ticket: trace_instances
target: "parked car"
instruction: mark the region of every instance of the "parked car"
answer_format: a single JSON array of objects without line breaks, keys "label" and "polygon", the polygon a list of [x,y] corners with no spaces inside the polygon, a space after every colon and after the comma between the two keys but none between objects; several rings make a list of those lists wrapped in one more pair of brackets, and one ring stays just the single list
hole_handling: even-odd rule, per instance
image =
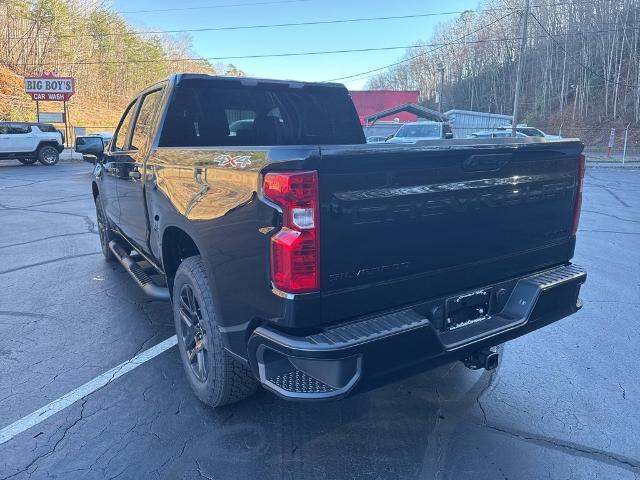
[{"label": "parked car", "polygon": [[[519,133],[529,137],[534,137],[551,138],[555,139],[557,138],[561,138],[560,136],[547,134],[541,130],[537,128],[519,124],[516,128],[517,133]],[[510,132],[513,128],[510,126],[502,126],[497,128],[502,131],[506,130]]]},{"label": "parked car", "polygon": [[[246,398],[260,385],[288,400],[336,400],[456,360],[471,368],[495,369],[499,353],[491,348],[568,316],[582,307],[578,295],[587,273],[572,262],[579,216],[584,168],[583,144],[576,140],[495,139],[479,147],[466,141],[441,141],[383,149],[367,144],[348,91],[343,85],[306,83],[180,74],[147,88],[130,103],[101,162],[96,166],[91,184],[102,251],[108,261],[118,260],[149,297],[172,302],[179,354],[192,389],[202,402],[216,407]],[[249,110],[255,118],[247,137],[232,136],[229,119]],[[101,140],[75,147],[83,154],[102,155]]]},{"label": "parked car", "polygon": [[29,165],[38,161],[42,164],[48,166],[55,165],[59,160],[59,154],[63,151],[64,147],[62,136],[53,125],[41,123],[11,122],[0,122],[0,159],[16,159],[24,164]]},{"label": "parked car", "polygon": [[410,144],[425,140],[430,140],[449,139],[453,138],[453,134],[450,125],[446,123],[427,121],[415,122],[403,124],[396,133],[385,141],[388,143],[397,143]]}]

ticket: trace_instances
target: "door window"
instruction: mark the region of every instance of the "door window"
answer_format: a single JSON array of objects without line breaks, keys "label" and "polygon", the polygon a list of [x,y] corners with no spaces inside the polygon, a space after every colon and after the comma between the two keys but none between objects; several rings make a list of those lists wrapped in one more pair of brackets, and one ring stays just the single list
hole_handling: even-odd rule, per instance
[{"label": "door window", "polygon": [[123,151],[128,149],[127,141],[135,108],[134,108],[137,102],[137,100],[130,104],[122,119],[118,129],[115,134],[112,142],[114,146],[114,150]]},{"label": "door window", "polygon": [[11,134],[26,134],[31,132],[31,127],[30,125],[22,124],[10,124],[8,129],[8,133]]},{"label": "door window", "polygon": [[141,106],[134,126],[131,144],[131,149],[145,149],[151,143],[152,138],[155,115],[161,99],[162,91],[159,90],[148,93],[143,97]]}]

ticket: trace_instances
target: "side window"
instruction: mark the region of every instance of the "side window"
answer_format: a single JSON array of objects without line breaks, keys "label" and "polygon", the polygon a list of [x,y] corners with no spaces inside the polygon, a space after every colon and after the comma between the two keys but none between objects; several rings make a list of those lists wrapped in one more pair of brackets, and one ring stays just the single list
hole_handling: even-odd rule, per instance
[{"label": "side window", "polygon": [[162,91],[158,90],[148,93],[143,97],[141,106],[135,124],[131,144],[131,149],[136,149],[145,148],[151,141],[151,136],[153,133],[153,123],[157,109],[161,99]]},{"label": "side window", "polygon": [[0,124],[0,134],[8,134],[9,132],[9,126],[6,124]]},{"label": "side window", "polygon": [[137,98],[128,108],[118,129],[114,135],[112,142],[114,146],[114,150],[121,150],[119,151],[127,150],[127,145],[125,144],[129,133],[134,112],[136,111],[135,106],[137,102]]},{"label": "side window", "polygon": [[31,127],[30,125],[20,124],[10,124],[8,133],[11,134],[26,134],[31,132]]}]

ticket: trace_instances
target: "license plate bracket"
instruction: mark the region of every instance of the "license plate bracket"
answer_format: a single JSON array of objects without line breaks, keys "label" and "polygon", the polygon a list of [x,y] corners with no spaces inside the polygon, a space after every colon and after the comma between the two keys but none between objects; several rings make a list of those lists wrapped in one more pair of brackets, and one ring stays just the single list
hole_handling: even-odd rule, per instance
[{"label": "license plate bracket", "polygon": [[479,290],[448,298],[446,301],[445,330],[454,330],[483,321],[489,317],[491,298],[491,290]]}]

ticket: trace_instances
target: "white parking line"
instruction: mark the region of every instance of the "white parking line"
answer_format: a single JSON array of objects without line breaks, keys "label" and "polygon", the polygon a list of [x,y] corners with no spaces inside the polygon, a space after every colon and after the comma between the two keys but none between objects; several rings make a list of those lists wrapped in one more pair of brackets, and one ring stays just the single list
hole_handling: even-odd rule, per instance
[{"label": "white parking line", "polygon": [[0,430],[0,445],[10,440],[17,435],[40,423],[55,414],[127,373],[146,362],[154,358],[178,343],[175,335],[124,362],[39,409],[8,426]]}]

